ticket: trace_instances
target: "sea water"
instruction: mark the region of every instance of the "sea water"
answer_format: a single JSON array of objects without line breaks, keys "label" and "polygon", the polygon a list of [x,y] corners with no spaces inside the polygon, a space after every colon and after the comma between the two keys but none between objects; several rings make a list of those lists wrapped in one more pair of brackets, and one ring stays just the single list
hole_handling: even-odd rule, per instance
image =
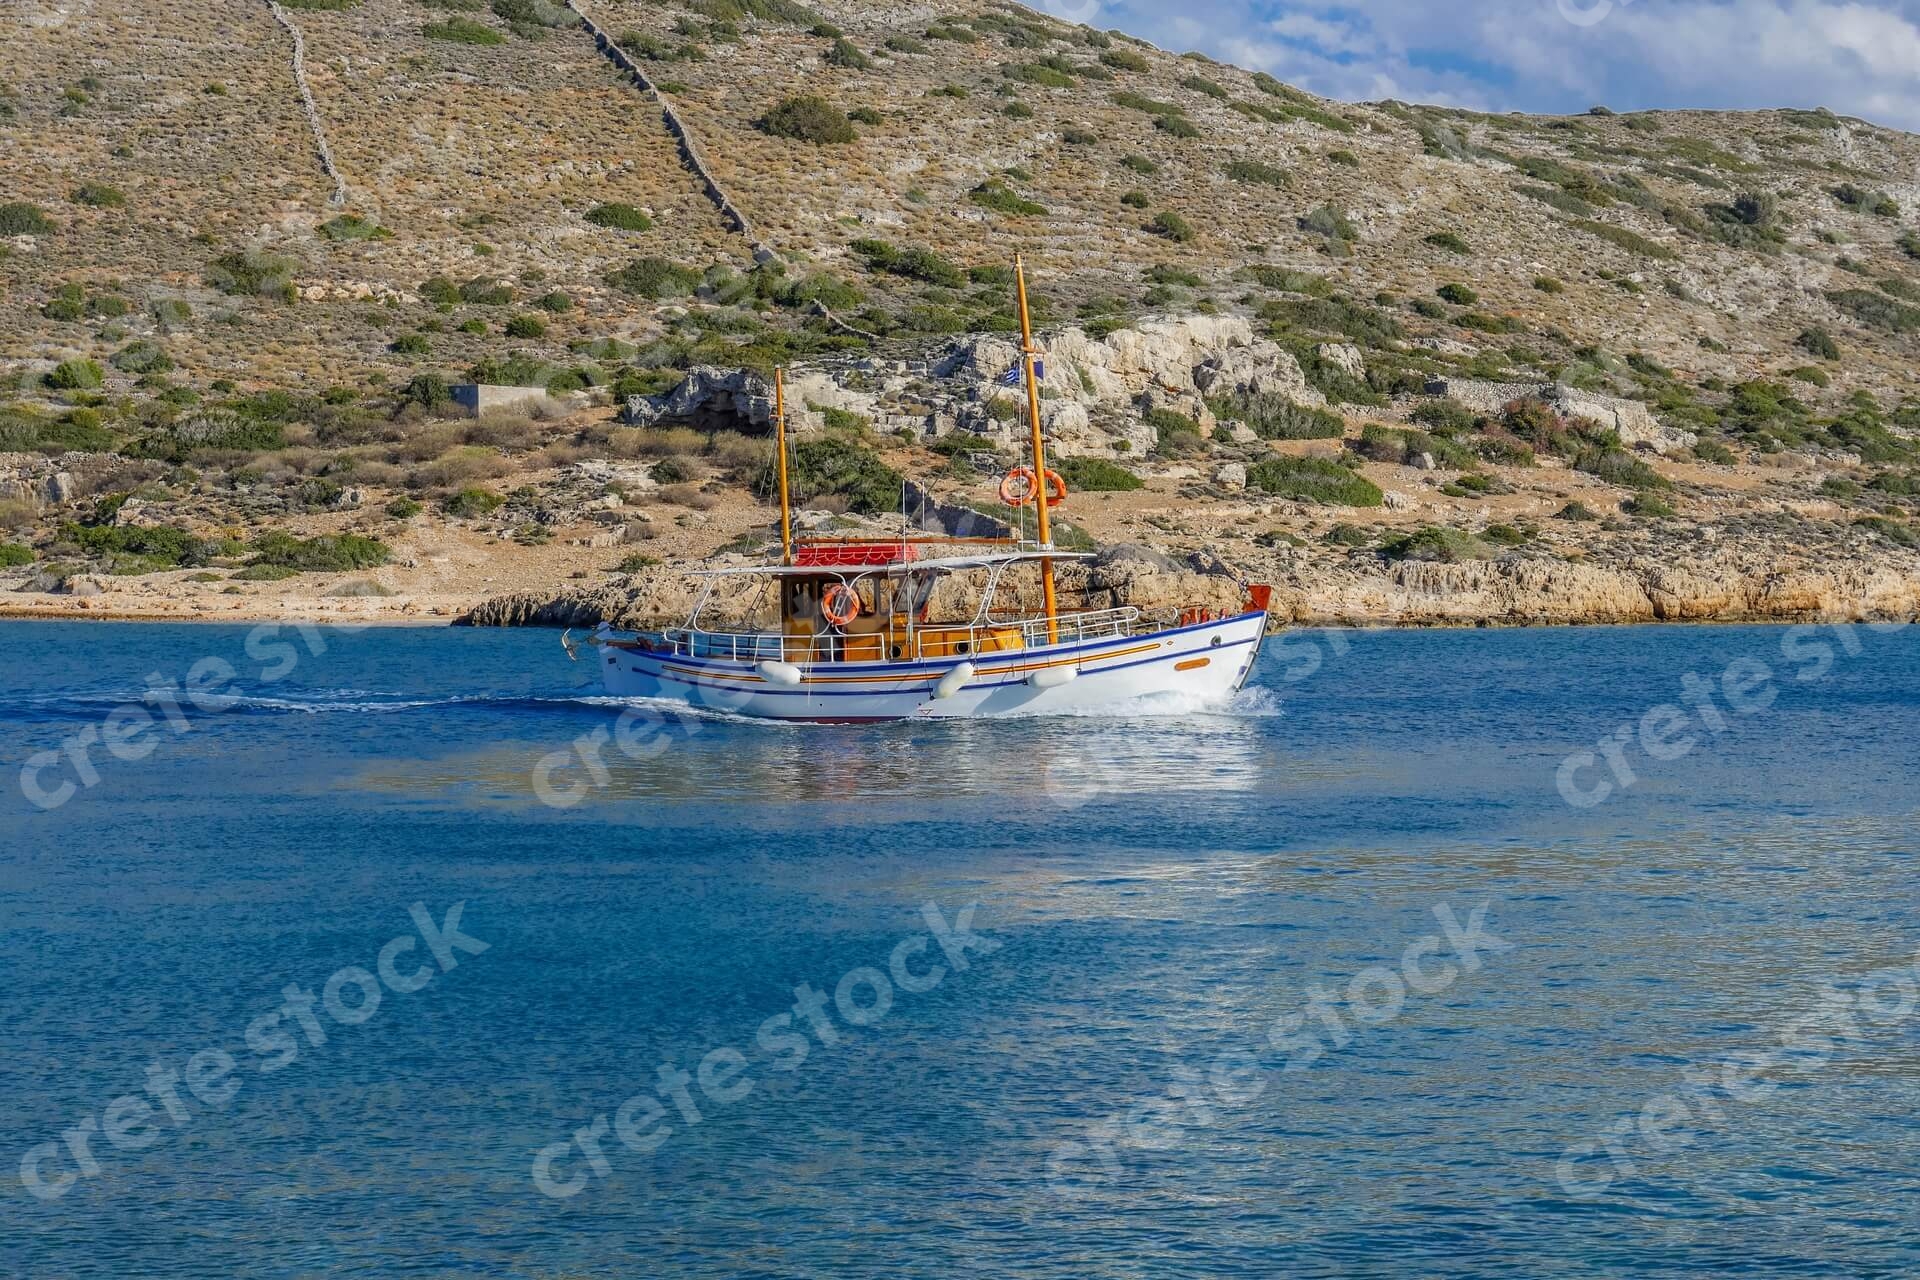
[{"label": "sea water", "polygon": [[548,632],[323,629],[0,623],[0,1274],[27,1276],[871,1276],[876,1277],[1910,1275],[1920,1270],[1920,1009],[1914,1006],[1920,632],[1884,628],[1302,633],[1269,642],[1250,689],[1225,706],[1134,705],[1113,716],[815,729],[622,709]]}]

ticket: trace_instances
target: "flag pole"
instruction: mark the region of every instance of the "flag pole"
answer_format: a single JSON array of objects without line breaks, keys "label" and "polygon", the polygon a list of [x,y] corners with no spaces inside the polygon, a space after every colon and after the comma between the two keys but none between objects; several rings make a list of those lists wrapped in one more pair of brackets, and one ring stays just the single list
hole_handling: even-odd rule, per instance
[{"label": "flag pole", "polygon": [[[1037,352],[1034,346],[1022,255],[1016,255],[1015,264],[1024,371],[1028,405],[1034,477],[1034,493],[1038,539],[1043,550],[1053,550],[1048,505],[1049,488],[1035,364]],[[1054,562],[1050,557],[1040,561],[1049,644],[1059,643],[1058,612]]]},{"label": "flag pole", "polygon": [[791,523],[784,395],[784,368],[775,368],[775,402],[777,469],[781,525],[782,564],[790,567],[793,562],[793,545]]}]

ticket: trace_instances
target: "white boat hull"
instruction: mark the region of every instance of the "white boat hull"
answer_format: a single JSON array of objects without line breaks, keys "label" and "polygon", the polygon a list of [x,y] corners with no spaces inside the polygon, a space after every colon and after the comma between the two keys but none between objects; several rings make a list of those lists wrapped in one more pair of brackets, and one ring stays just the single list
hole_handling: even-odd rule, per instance
[{"label": "white boat hull", "polygon": [[752,662],[694,658],[648,646],[648,638],[602,632],[597,638],[603,679],[609,695],[623,699],[658,699],[745,717],[814,722],[850,722],[1092,713],[1167,694],[1195,704],[1223,702],[1246,684],[1267,625],[1265,611],[1251,611],[1233,617],[1145,634],[973,656],[971,674],[953,679],[963,660],[947,659],[905,663],[825,663],[800,665],[800,684],[790,687]]}]

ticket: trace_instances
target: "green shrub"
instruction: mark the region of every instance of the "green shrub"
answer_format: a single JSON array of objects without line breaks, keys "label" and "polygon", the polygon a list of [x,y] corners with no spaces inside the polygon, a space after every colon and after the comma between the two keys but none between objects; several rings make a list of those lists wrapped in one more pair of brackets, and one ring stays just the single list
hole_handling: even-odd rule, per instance
[{"label": "green shrub", "polygon": [[1249,488],[1280,497],[1354,507],[1374,507],[1382,505],[1385,496],[1377,486],[1346,467],[1327,459],[1282,457],[1255,464],[1248,472]]},{"label": "green shrub", "polygon": [[1566,288],[1565,284],[1556,278],[1548,276],[1535,277],[1533,287],[1538,291],[1552,295],[1564,293]]},{"label": "green shrub", "polygon": [[380,567],[390,562],[391,551],[382,541],[356,535],[321,536],[304,540],[283,531],[271,531],[257,536],[248,547],[253,554],[248,566],[267,566],[290,569],[297,573],[316,572],[348,572]]},{"label": "green shrub", "polygon": [[872,60],[844,38],[837,38],[823,56],[823,61],[829,66],[842,69],[861,70],[872,68]]},{"label": "green shrub", "polygon": [[230,575],[230,581],[241,582],[273,582],[282,581],[299,576],[300,571],[289,566],[269,564],[251,564]]},{"label": "green shrub", "polygon": [[418,515],[424,509],[421,503],[411,498],[399,497],[386,504],[385,511],[387,515],[397,520],[409,520]]},{"label": "green shrub", "polygon": [[1185,139],[1200,137],[1200,130],[1183,116],[1175,115],[1159,115],[1154,118],[1154,128],[1175,137]]},{"label": "green shrub", "polygon": [[1663,519],[1673,518],[1676,514],[1675,509],[1669,501],[1659,495],[1651,493],[1639,493],[1622,505],[1622,510],[1627,514],[1640,518]]},{"label": "green shrub", "polygon": [[262,296],[291,302],[295,295],[292,280],[296,265],[292,259],[258,250],[249,250],[222,255],[207,266],[205,278],[211,286],[232,297]]},{"label": "green shrub", "polygon": [[1469,306],[1479,302],[1479,295],[1469,286],[1458,282],[1445,284],[1436,290],[1436,295],[1443,300],[1454,305]]},{"label": "green shrub", "polygon": [[1324,541],[1332,545],[1358,549],[1371,546],[1375,536],[1367,530],[1349,523],[1342,522],[1336,524],[1325,536]]},{"label": "green shrub", "polygon": [[1073,76],[1056,67],[1040,64],[1019,64],[1002,67],[1002,74],[1006,79],[1051,88],[1073,88],[1077,84]]},{"label": "green shrub", "polygon": [[1209,407],[1217,417],[1243,422],[1261,438],[1269,440],[1340,439],[1345,433],[1345,421],[1336,413],[1295,403],[1281,395],[1263,393],[1258,395],[1241,394],[1219,397],[1209,401]]},{"label": "green shrub", "polygon": [[491,491],[476,486],[462,489],[444,502],[443,508],[448,515],[458,518],[475,518],[492,513],[504,504],[504,499]]},{"label": "green shrub", "polygon": [[1778,225],[1779,199],[1770,193],[1744,192],[1737,195],[1730,204],[1706,205],[1707,229],[1714,238],[1731,247],[1769,253],[1776,252],[1786,239]]},{"label": "green shrub", "polygon": [[[1136,154],[1130,154],[1123,157],[1120,163],[1129,170],[1143,175],[1151,175],[1157,173],[1160,167],[1156,162],[1147,157]],[[1920,253],[1915,255],[1920,258]]]},{"label": "green shrub", "polygon": [[1900,216],[1899,202],[1883,191],[1869,191],[1848,182],[1831,189],[1831,194],[1838,203],[1860,213],[1889,218]]},{"label": "green shrub", "polygon": [[114,187],[99,183],[88,183],[82,185],[73,192],[71,198],[76,203],[97,208],[123,208],[126,204],[126,199],[123,193]]},{"label": "green shrub", "polygon": [[1920,308],[1895,301],[1871,290],[1853,289],[1828,293],[1829,301],[1867,327],[1885,332],[1897,334],[1920,331]]},{"label": "green shrub", "polygon": [[451,389],[444,377],[436,373],[421,373],[412,378],[401,392],[402,403],[416,404],[428,410],[438,409],[452,401]]},{"label": "green shrub", "polygon": [[1130,72],[1147,72],[1151,66],[1143,55],[1132,50],[1122,49],[1111,49],[1101,55],[1099,62],[1112,69]]},{"label": "green shrub", "polygon": [[1237,181],[1253,185],[1263,185],[1279,189],[1287,187],[1291,180],[1290,174],[1286,171],[1259,161],[1242,159],[1229,162],[1224,169],[1227,176]]},{"label": "green shrub", "polygon": [[498,46],[506,43],[506,37],[496,30],[479,22],[459,16],[451,16],[441,21],[422,26],[422,35],[429,39],[476,46]]},{"label": "green shrub", "polygon": [[495,278],[482,276],[471,279],[458,286],[458,294],[460,301],[473,305],[496,306],[509,305],[514,299],[514,290],[506,283]]},{"label": "green shrub", "polygon": [[1328,203],[1316,209],[1299,219],[1299,226],[1301,230],[1337,241],[1348,242],[1358,239],[1358,232],[1344,211]]},{"label": "green shrub", "polygon": [[826,495],[845,496],[850,510],[858,514],[872,515],[898,511],[901,500],[902,477],[872,450],[846,437],[825,437],[801,441],[795,448],[790,479],[795,494],[803,501]]},{"label": "green shrub", "polygon": [[603,203],[588,211],[585,216],[585,221],[600,227],[636,232],[645,232],[651,230],[653,221],[644,211],[624,203]]},{"label": "green shrub", "polygon": [[1060,460],[1055,466],[1073,490],[1084,492],[1119,492],[1139,490],[1144,487],[1143,481],[1131,471],[1104,459],[1080,457]]},{"label": "green shrub", "polygon": [[509,338],[524,340],[535,340],[545,337],[547,330],[544,320],[534,314],[523,314],[512,317],[505,326],[504,331]]},{"label": "green shrub", "polygon": [[348,214],[338,216],[319,226],[319,233],[330,242],[345,242],[372,239],[389,239],[392,235],[386,229],[360,216]]},{"label": "green shrub", "polygon": [[851,242],[850,247],[871,269],[946,288],[957,288],[967,283],[968,276],[954,265],[933,251],[919,248],[898,249],[884,241],[864,239]]},{"label": "green shrub", "polygon": [[1471,252],[1468,242],[1454,232],[1442,231],[1425,236],[1424,242],[1429,245],[1456,254],[1465,255]]},{"label": "green shrub", "polygon": [[51,389],[64,391],[95,390],[103,385],[104,373],[100,366],[90,359],[70,359],[60,364],[45,377],[46,385]]},{"label": "green shrub", "polygon": [[1576,455],[1574,463],[1575,469],[1591,474],[1608,483],[1639,490],[1664,489],[1671,488],[1671,482],[1662,477],[1647,464],[1625,450],[1615,447],[1586,448]]},{"label": "green shrub", "polygon": [[1674,251],[1628,229],[1613,224],[1584,219],[1576,219],[1570,225],[1634,254],[1652,259],[1663,260],[1675,260],[1679,256]]},{"label": "green shrub", "polygon": [[1487,558],[1492,552],[1484,543],[1463,531],[1435,526],[1427,526],[1418,530],[1395,537],[1382,544],[1381,551],[1389,560],[1447,563],[1463,563]]},{"label": "green shrub", "polygon": [[1044,216],[1048,211],[1045,206],[1022,196],[997,179],[988,179],[969,191],[969,199],[974,203],[999,213],[1016,216]]},{"label": "green shrub", "polygon": [[1120,200],[1123,205],[1131,208],[1144,209],[1150,207],[1152,202],[1151,198],[1146,192],[1135,189],[1122,194]]},{"label": "green shrub", "polygon": [[59,527],[58,541],[76,546],[87,556],[106,562],[110,573],[131,576],[165,571],[181,567],[198,567],[206,565],[220,548],[182,530],[168,527],[118,526],[108,524],[88,525],[66,522]]},{"label": "green shrub", "polygon": [[1173,211],[1162,211],[1154,216],[1147,226],[1148,230],[1169,240],[1178,243],[1189,242],[1196,238],[1196,233],[1192,226],[1178,213]]},{"label": "green shrub", "polygon": [[1424,401],[1416,407],[1410,415],[1413,421],[1432,427],[1449,431],[1463,431],[1472,429],[1477,421],[1476,415],[1462,404],[1450,399],[1441,398]]},{"label": "green shrub", "polygon": [[1189,75],[1181,79],[1180,84],[1184,87],[1220,101],[1225,101],[1231,96],[1225,88],[1217,83],[1199,75]]},{"label": "green shrub", "polygon": [[818,145],[850,144],[858,137],[845,113],[816,95],[802,95],[785,99],[769,111],[757,124],[762,130],[774,136],[803,141]]},{"label": "green shrub", "polygon": [[1552,518],[1573,522],[1596,522],[1600,517],[1582,502],[1576,500],[1568,503]]},{"label": "green shrub", "polygon": [[389,349],[394,354],[418,356],[429,354],[431,349],[430,340],[426,334],[417,332],[400,335],[390,344]]},{"label": "green shrub", "polygon": [[1737,464],[1738,459],[1734,452],[1724,444],[1713,440],[1701,439],[1694,445],[1692,451],[1698,459],[1712,464],[1729,466]]},{"label": "green shrub", "polygon": [[1855,521],[1855,527],[1878,535],[1898,545],[1909,548],[1920,547],[1920,537],[1911,526],[1879,516],[1865,516]]},{"label": "green shrub", "polygon": [[36,554],[31,547],[12,543],[0,543],[0,568],[18,568],[32,563],[37,559]]},{"label": "green shrub", "polygon": [[24,202],[0,203],[0,237],[50,234],[54,229],[54,225],[36,205]]},{"label": "green shrub", "polygon": [[121,372],[137,375],[159,374],[171,371],[174,367],[174,362],[164,348],[149,340],[137,340],[124,347],[110,358],[110,363]]},{"label": "green shrub", "polygon": [[699,273],[663,258],[649,257],[638,259],[610,275],[606,281],[615,288],[642,297],[660,299],[684,296],[691,293],[700,285],[702,278]]}]

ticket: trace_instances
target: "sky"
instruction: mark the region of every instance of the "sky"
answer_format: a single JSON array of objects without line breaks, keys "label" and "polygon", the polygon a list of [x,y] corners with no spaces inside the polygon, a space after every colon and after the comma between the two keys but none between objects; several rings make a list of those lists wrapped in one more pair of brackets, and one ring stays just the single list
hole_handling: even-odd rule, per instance
[{"label": "sky", "polygon": [[1324,96],[1353,101],[1391,98],[1484,110],[1572,113],[1600,104],[1618,109],[1824,107],[1886,125],[1920,131],[1920,0],[1453,0],[1027,0],[1057,16],[1106,29],[1118,28],[1176,53],[1191,50],[1274,76]]}]

